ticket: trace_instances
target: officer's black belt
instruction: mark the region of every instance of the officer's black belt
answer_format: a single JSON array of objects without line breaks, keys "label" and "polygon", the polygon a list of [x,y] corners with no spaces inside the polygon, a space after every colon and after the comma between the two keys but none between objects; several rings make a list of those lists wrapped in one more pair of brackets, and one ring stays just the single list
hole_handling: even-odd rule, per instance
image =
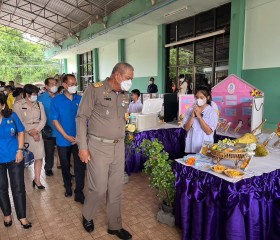
[{"label": "officer's black belt", "polygon": [[112,140],[102,138],[94,136],[95,135],[89,134],[88,133],[88,137],[92,139],[97,140],[101,142],[108,143],[116,143],[120,142],[123,138]]}]

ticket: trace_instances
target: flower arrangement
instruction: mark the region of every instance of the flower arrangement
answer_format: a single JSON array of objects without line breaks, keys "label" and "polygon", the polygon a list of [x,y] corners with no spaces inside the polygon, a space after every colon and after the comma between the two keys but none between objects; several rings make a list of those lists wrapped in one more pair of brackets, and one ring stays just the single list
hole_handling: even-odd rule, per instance
[{"label": "flower arrangement", "polygon": [[178,122],[178,124],[181,128],[183,123],[184,118],[184,114],[181,114],[179,117]]},{"label": "flower arrangement", "polygon": [[251,91],[251,96],[258,97],[264,96],[263,95],[263,93],[258,90],[259,89],[255,89]]},{"label": "flower arrangement", "polygon": [[125,144],[130,146],[133,142],[135,138],[135,134],[137,133],[135,125],[131,124],[127,124],[126,127],[125,141],[124,139]]}]

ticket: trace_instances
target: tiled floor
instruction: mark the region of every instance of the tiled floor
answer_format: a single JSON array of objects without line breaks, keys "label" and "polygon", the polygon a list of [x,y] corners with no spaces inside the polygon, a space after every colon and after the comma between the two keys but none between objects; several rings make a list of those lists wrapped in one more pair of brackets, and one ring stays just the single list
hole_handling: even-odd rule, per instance
[{"label": "tiled floor", "polygon": [[[62,182],[61,170],[55,169],[53,177],[46,177],[42,171],[42,183],[47,187],[43,191],[32,188],[33,171],[32,167],[25,169],[25,180],[27,195],[27,216],[34,226],[30,230],[25,230],[21,227],[14,213],[12,227],[4,228],[2,216],[0,219],[0,240],[9,240],[20,239],[25,240],[42,239],[68,239],[97,239],[102,240],[117,239],[119,238],[107,234],[107,228],[105,206],[105,202],[100,208],[95,219],[95,228],[94,232],[90,234],[84,231],[81,222],[81,215],[82,205],[75,202],[73,198],[64,198],[64,190]],[[132,233],[133,239],[150,240],[177,240],[181,239],[181,231],[176,228],[171,228],[165,225],[158,223],[155,218],[158,206],[158,202],[153,189],[149,188],[146,174],[138,173],[140,174],[133,174],[129,179],[129,183],[124,185],[124,196],[122,204],[123,222],[123,227]]]}]

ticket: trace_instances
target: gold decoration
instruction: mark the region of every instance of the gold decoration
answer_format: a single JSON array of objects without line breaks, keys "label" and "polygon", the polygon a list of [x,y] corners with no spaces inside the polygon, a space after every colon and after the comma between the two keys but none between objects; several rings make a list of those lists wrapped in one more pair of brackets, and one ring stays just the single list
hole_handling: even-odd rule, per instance
[{"label": "gold decoration", "polygon": [[104,85],[103,82],[97,82],[92,85],[96,88],[102,87]]}]

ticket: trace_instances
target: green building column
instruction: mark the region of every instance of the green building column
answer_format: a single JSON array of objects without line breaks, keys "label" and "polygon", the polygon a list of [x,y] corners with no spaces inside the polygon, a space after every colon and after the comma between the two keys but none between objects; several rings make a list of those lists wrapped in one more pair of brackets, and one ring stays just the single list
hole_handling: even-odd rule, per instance
[{"label": "green building column", "polygon": [[118,62],[125,62],[125,39],[119,39],[118,42]]},{"label": "green building column", "polygon": [[156,83],[158,87],[159,93],[163,93],[165,92],[166,78],[166,51],[165,47],[166,41],[166,25],[163,24],[158,26],[158,75]]},{"label": "green building column", "polygon": [[63,58],[64,68],[64,73],[68,73],[68,62],[66,58],[64,60]]},{"label": "green building column", "polygon": [[76,54],[76,60],[77,64],[76,68],[77,66],[76,71],[76,77],[78,82],[79,90],[81,90],[81,86],[80,71],[80,58],[79,54]]},{"label": "green building column", "polygon": [[97,48],[96,47],[93,51],[93,62],[94,78],[94,82],[98,82],[100,81],[99,76],[99,49]]},{"label": "green building column", "polygon": [[245,13],[246,1],[244,0],[232,0],[231,3],[231,8],[230,39],[229,60],[229,67],[228,74],[234,74],[242,78],[243,58],[244,40],[245,18]]}]

